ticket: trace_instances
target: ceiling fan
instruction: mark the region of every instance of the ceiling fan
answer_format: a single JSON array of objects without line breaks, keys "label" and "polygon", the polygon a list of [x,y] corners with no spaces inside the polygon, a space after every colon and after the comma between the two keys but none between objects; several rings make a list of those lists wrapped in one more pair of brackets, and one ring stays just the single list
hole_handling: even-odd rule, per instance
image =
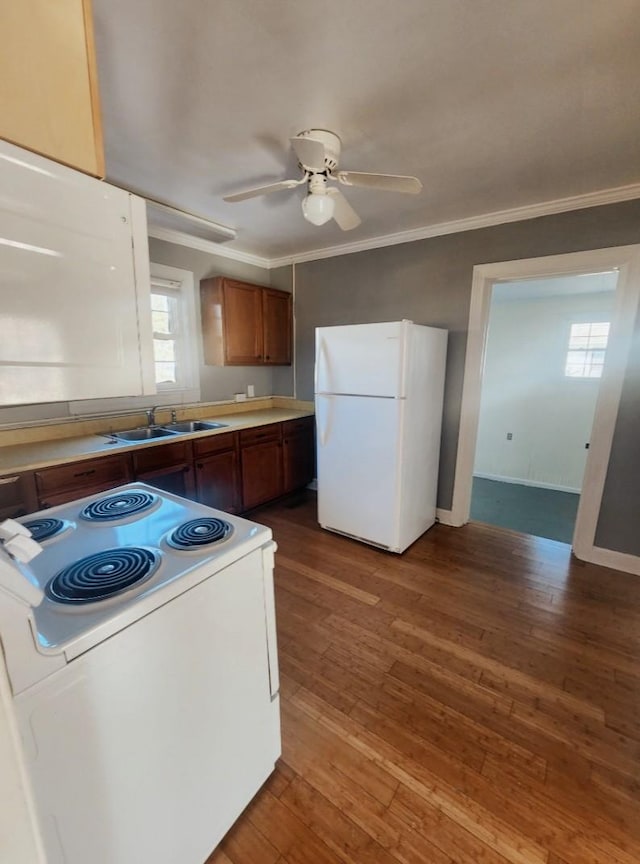
[{"label": "ceiling fan", "polygon": [[347,186],[357,186],[380,190],[392,191],[416,195],[423,189],[420,180],[411,176],[379,174],[337,170],[341,149],[341,139],[329,130],[311,129],[302,132],[289,140],[298,160],[299,166],[304,173],[300,179],[288,179],[225,196],[223,200],[232,203],[290,188],[307,183],[307,194],[302,201],[302,211],[305,219],[315,225],[322,225],[333,218],[344,232],[353,229],[361,223],[361,219],[338,188],[328,185],[328,181],[334,181]]}]

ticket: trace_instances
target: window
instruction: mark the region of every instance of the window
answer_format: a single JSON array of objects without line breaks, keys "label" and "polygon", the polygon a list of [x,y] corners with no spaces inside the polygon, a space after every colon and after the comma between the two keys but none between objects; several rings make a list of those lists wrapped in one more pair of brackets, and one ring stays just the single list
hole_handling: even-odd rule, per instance
[{"label": "window", "polygon": [[196,386],[196,360],[194,356],[195,316],[193,306],[193,278],[191,273],[159,265],[151,264],[151,290],[150,295],[153,337],[153,353],[156,385],[159,393],[170,391],[184,391],[192,389]]},{"label": "window", "polygon": [[565,376],[573,378],[601,378],[610,327],[609,322],[593,322],[591,323],[573,323],[571,327],[565,369]]},{"label": "window", "polygon": [[178,379],[176,343],[180,340],[179,301],[175,291],[160,285],[152,279],[151,294],[152,324],[153,330],[153,347],[156,384],[160,387],[176,386]]}]

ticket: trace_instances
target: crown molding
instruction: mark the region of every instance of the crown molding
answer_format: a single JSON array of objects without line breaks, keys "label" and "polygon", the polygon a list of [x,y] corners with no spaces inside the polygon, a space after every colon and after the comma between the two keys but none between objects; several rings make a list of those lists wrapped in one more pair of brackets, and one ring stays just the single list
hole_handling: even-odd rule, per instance
[{"label": "crown molding", "polygon": [[267,269],[333,257],[440,236],[537,218],[549,215],[611,204],[640,198],[640,183],[624,186],[533,204],[425,226],[418,228],[331,247],[320,248],[301,253],[274,258],[269,258],[242,251],[176,230],[153,225],[149,226],[148,233],[151,237]]},{"label": "crown molding", "polygon": [[158,226],[148,225],[148,236],[156,239],[206,252],[211,254],[267,269],[273,266],[269,259],[238,250],[179,231]]},{"label": "crown molding", "polygon": [[390,234],[338,246],[317,249],[298,254],[270,259],[267,267],[271,268],[348,254],[440,236],[536,218],[549,215],[631,200],[640,198],[640,183],[627,185],[539,203],[426,226],[402,232]]}]

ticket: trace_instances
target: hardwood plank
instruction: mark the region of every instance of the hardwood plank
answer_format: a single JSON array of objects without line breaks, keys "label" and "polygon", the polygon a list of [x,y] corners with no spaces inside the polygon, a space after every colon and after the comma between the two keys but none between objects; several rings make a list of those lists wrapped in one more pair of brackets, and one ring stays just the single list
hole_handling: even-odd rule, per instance
[{"label": "hardwood plank", "polygon": [[242,819],[237,821],[225,837],[221,845],[222,850],[234,864],[242,864],[248,859],[256,864],[276,864],[281,854],[261,833],[249,820]]},{"label": "hardwood plank", "polygon": [[285,567],[299,575],[318,582],[336,591],[342,592],[359,601],[368,605],[374,605],[378,603],[380,598],[372,593],[353,586],[349,583],[312,568],[306,566],[284,556],[280,556],[279,561],[281,566]]},{"label": "hardwood plank", "polygon": [[395,556],[318,529],[313,497],[293,508],[279,503],[255,513],[255,519],[271,526],[278,545],[275,580],[279,638],[283,756],[273,774],[207,864],[488,864],[639,864],[640,856],[640,580],[572,559],[568,546],[472,523],[458,530],[437,525],[401,556]]}]

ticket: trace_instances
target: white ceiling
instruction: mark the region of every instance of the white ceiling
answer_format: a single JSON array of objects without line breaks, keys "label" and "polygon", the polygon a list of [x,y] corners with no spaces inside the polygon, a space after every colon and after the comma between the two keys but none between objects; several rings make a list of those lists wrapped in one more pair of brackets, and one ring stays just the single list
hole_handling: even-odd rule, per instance
[{"label": "white ceiling", "polygon": [[[447,222],[640,182],[640,8],[637,0],[400,0],[219,0],[93,0],[109,180],[239,230],[230,247],[270,259]],[[341,187],[364,221],[356,230],[343,234],[333,222],[317,228],[304,221],[300,212],[301,188],[231,205],[221,200],[228,192],[298,174],[287,138],[308,127],[329,128],[342,136],[342,169],[417,175],[425,187],[419,196]]]}]

